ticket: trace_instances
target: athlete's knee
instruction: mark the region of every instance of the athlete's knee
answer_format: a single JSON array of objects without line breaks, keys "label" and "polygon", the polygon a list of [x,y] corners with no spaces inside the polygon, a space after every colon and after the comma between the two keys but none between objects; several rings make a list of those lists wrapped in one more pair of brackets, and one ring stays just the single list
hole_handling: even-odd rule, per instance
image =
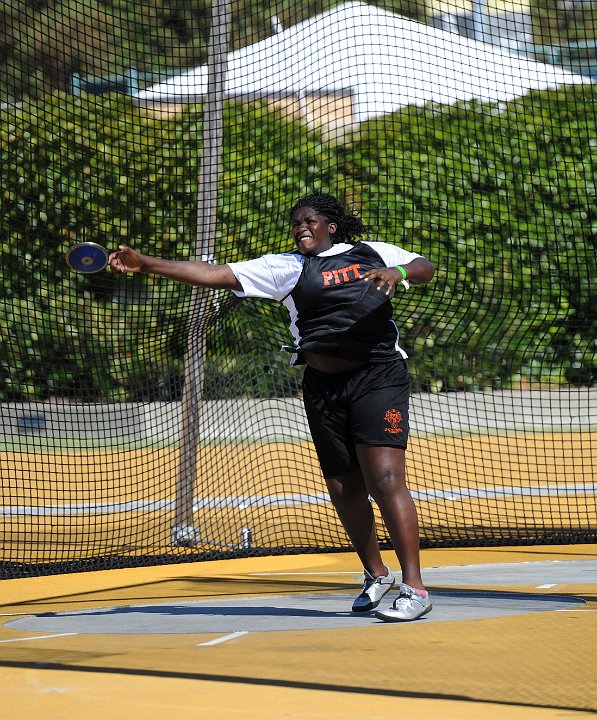
[{"label": "athlete's knee", "polygon": [[395,495],[406,489],[404,473],[401,469],[387,467],[370,474],[367,480],[367,485],[370,493],[374,499]]},{"label": "athlete's knee", "polygon": [[343,476],[332,478],[326,478],[326,484],[331,502],[337,507],[343,507],[359,501],[364,497],[368,497],[368,492],[366,488],[361,473],[356,471]]}]

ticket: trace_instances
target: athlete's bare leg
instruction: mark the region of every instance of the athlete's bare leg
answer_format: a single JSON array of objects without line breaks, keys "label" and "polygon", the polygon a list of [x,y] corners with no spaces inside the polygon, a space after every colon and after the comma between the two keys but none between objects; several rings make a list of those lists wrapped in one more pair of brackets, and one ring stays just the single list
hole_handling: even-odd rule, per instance
[{"label": "athlete's bare leg", "polygon": [[360,468],[335,478],[327,478],[326,482],[331,500],[342,523],[363,566],[374,577],[382,576],[387,573],[382,559],[378,542],[373,511],[369,498],[369,493],[366,487]]},{"label": "athlete's bare leg", "polygon": [[402,570],[402,582],[418,589],[425,589],[421,576],[419,544],[419,529],[416,507],[406,484],[405,473],[405,450],[393,447],[357,445],[356,450],[367,491],[373,497],[379,508],[390,537]]},{"label": "athlete's bare leg", "polygon": [[329,494],[338,515],[364,567],[375,577],[386,574],[377,539],[374,517],[369,495],[373,497],[379,508],[400,564],[403,582],[418,589],[424,589],[420,568],[419,541],[419,530],[416,508],[406,485],[405,474],[405,450],[398,448],[357,445],[357,452],[361,467],[341,476],[326,479]]}]

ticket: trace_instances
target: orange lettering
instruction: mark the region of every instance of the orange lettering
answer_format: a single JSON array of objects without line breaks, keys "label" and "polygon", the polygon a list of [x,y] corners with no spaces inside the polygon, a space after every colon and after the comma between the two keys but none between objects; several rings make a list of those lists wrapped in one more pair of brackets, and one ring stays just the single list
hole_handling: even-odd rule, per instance
[{"label": "orange lettering", "polygon": [[362,277],[360,273],[360,264],[355,264],[348,267],[347,270],[352,270],[355,278],[360,278]]},{"label": "orange lettering", "polygon": [[323,282],[326,287],[332,284],[342,284],[350,281],[353,279],[357,279],[362,277],[360,273],[360,264],[356,264],[331,271],[322,271]]}]

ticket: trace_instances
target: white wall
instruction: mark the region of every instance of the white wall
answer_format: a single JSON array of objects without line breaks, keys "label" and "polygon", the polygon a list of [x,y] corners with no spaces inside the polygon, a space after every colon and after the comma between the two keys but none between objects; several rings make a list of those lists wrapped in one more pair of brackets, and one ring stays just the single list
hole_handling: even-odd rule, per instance
[{"label": "white wall", "polygon": [[[522,430],[537,431],[553,429],[574,430],[597,428],[597,389],[581,388],[558,391],[507,391],[488,393],[465,393],[417,394],[412,398],[411,423],[413,434],[485,432]],[[139,441],[176,442],[180,432],[180,403],[66,404],[55,402],[40,403],[0,403],[0,437],[7,441],[30,437],[93,439],[118,443]],[[310,438],[301,400],[297,398],[262,400],[240,399],[205,402],[199,437],[205,440],[272,439],[296,440]]]}]

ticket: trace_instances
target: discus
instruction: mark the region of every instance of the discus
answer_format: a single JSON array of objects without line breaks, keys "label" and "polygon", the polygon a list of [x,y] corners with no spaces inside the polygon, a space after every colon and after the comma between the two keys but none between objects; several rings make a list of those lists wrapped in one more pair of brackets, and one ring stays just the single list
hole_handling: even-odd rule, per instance
[{"label": "discus", "polygon": [[74,270],[81,273],[88,274],[96,273],[105,269],[108,263],[109,253],[103,246],[93,242],[83,242],[73,245],[67,252],[65,258],[68,265]]}]

